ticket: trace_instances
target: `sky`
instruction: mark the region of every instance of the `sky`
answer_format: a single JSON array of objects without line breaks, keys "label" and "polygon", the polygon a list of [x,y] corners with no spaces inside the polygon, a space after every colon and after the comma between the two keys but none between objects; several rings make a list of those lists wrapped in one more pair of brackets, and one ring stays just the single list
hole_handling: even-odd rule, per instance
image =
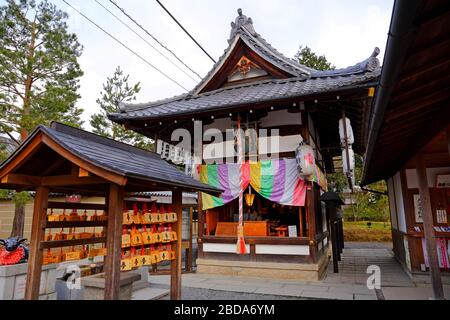
[{"label": "sky", "polygon": [[[160,0],[216,61],[220,57],[228,45],[227,40],[231,31],[230,23],[237,17],[237,8],[242,8],[244,14],[251,17],[256,31],[280,52],[289,57],[293,57],[301,45],[307,45],[318,54],[323,54],[338,68],[352,65],[369,57],[375,47],[379,47],[381,51],[379,58],[382,62],[394,0],[239,0],[214,1],[210,0]],[[80,82],[80,98],[77,105],[85,110],[83,115],[84,127],[90,129],[88,121],[92,114],[99,111],[96,101],[107,77],[112,75],[116,66],[121,66],[125,73],[130,75],[130,83],[140,82],[141,86],[136,102],[147,102],[174,96],[185,91],[153,69],[91,24],[60,0],[49,0],[70,15],[68,23],[71,32],[75,33],[84,48],[83,54],[79,59],[84,74]],[[154,0],[116,0],[116,2],[166,46],[174,52],[189,66],[203,77],[213,67],[213,62],[199,49]],[[119,22],[99,5],[95,0],[66,0],[116,37],[189,90],[197,83],[185,75]],[[97,0],[109,9],[161,51],[165,51],[136,26],[107,0]]]}]

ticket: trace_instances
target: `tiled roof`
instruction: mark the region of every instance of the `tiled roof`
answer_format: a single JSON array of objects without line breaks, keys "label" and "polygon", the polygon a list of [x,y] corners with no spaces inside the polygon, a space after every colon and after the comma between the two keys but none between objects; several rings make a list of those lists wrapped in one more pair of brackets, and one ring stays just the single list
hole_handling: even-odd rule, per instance
[{"label": "tiled roof", "polygon": [[79,129],[53,122],[51,128],[43,126],[39,126],[21,146],[6,160],[0,165],[0,169],[14,158],[33,138],[37,133],[42,132],[47,135],[67,151],[84,160],[96,166],[115,173],[125,177],[149,181],[175,186],[192,190],[216,193],[220,192],[221,190],[202,183],[188,176],[174,166],[163,160],[158,154],[151,152]]},{"label": "tiled roof", "polygon": [[173,99],[168,99],[152,103],[131,105],[127,107],[126,111],[119,113],[107,115],[111,120],[120,122],[121,120],[132,119],[152,119],[166,116],[187,114],[205,111],[219,110],[241,105],[247,105],[255,103],[266,102],[311,95],[329,92],[337,92],[343,90],[349,89],[372,82],[377,80],[380,73],[379,69],[371,72],[341,76],[312,77],[306,80],[302,77],[298,78],[291,78],[279,80],[266,80],[240,86],[223,88],[194,96],[184,96]]},{"label": "tiled roof", "polygon": [[[229,41],[229,45],[210,71],[196,87],[188,93],[163,100],[139,104],[121,104],[120,113],[107,115],[111,120],[119,122],[129,119],[154,119],[167,116],[194,113],[235,106],[262,102],[286,98],[293,98],[342,90],[376,81],[380,74],[380,63],[376,57],[380,51],[377,47],[368,59],[349,67],[335,70],[322,71],[313,69],[299,63],[295,60],[287,57],[280,53],[255,31],[252,19],[242,14],[242,10],[238,9],[239,15],[233,23]],[[239,39],[243,41],[248,47],[274,66],[286,72],[291,78],[279,80],[265,80],[243,85],[239,85],[202,93],[200,93],[202,89],[219,70],[230,55]]]}]

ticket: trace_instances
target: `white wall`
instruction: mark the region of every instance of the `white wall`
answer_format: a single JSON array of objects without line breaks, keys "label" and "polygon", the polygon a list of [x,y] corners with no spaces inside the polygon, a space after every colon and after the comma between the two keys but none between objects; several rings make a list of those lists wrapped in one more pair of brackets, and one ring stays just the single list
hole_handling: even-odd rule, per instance
[{"label": "white wall", "polygon": [[[236,244],[218,243],[203,243],[203,251],[206,252],[231,253],[236,253]],[[250,253],[250,245],[246,243],[246,251]]]},{"label": "white wall", "polygon": [[397,211],[398,225],[398,229],[403,232],[407,232],[406,224],[405,211],[402,192],[401,181],[400,172],[397,173],[397,174],[393,176],[394,187],[395,193],[395,200]]},{"label": "white wall", "polygon": [[258,254],[267,254],[278,255],[282,254],[285,255],[309,255],[310,253],[310,247],[307,245],[276,245],[260,244],[256,244],[255,247],[255,253]]},{"label": "white wall", "polygon": [[387,187],[388,191],[389,205],[391,220],[391,224],[393,229],[398,230],[398,223],[396,205],[395,206],[396,201],[395,196],[393,179],[391,178],[387,180]]},{"label": "white wall", "polygon": [[[300,134],[297,135],[265,137],[258,138],[258,154],[262,155],[286,152],[291,152],[295,151],[301,141],[303,140]],[[228,158],[235,157],[234,140],[224,142],[220,143],[211,143],[203,146],[203,159],[208,160],[215,159]]]},{"label": "white wall", "polygon": [[[428,181],[428,186],[431,187],[435,187],[436,185],[436,175],[439,174],[445,174],[450,173],[450,167],[440,167],[438,168],[427,168],[426,170]],[[408,189],[419,189],[418,180],[416,169],[407,169],[406,172],[407,185]]]}]

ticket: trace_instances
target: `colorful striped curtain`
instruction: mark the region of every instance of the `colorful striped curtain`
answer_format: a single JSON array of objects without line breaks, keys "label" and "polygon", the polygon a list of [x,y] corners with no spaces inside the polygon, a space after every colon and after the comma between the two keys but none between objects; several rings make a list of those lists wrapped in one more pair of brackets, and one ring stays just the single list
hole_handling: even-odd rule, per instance
[{"label": "colorful striped curtain", "polygon": [[[279,159],[275,160],[265,160],[254,163],[245,162],[243,170],[243,189],[247,188],[250,183],[253,189],[263,197],[269,200],[280,204],[292,206],[305,206],[306,186],[305,181],[298,175],[296,159]],[[203,210],[209,209],[227,204],[239,196],[239,164],[202,165],[200,169],[200,181],[225,190],[220,198],[211,196],[202,192],[202,198]],[[321,175],[320,170],[315,175],[317,181],[321,180]]]}]

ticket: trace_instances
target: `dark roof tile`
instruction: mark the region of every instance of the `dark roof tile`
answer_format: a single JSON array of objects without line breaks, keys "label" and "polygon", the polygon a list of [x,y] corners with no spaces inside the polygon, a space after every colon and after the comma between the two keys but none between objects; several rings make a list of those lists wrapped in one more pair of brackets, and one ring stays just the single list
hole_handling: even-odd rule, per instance
[{"label": "dark roof tile", "polygon": [[302,78],[294,78],[279,80],[266,80],[244,86],[223,88],[193,97],[168,102],[164,104],[141,104],[139,109],[129,110],[120,113],[110,114],[107,116],[114,121],[119,121],[129,119],[154,119],[170,115],[180,115],[195,111],[208,111],[214,109],[225,109],[229,107],[240,105],[251,104],[287,98],[292,98],[306,96],[313,94],[332,92],[365,84],[369,82],[377,81],[380,73],[380,68],[374,71],[365,73],[342,76],[306,79]]},{"label": "dark roof tile", "polygon": [[110,139],[79,129],[58,123],[54,122],[50,128],[43,126],[39,126],[19,148],[7,159],[0,165],[0,169],[12,160],[34,137],[39,132],[43,132],[69,152],[94,165],[116,173],[125,177],[133,178],[176,186],[187,189],[216,193],[220,192],[221,190],[202,183],[188,176],[174,166],[163,160],[158,154]]}]

